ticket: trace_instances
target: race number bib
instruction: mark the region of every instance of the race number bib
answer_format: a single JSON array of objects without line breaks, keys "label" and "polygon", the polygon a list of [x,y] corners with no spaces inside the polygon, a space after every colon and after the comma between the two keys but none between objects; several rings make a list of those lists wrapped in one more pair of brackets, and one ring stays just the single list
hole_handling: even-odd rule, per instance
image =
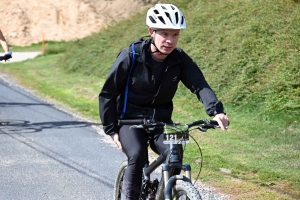
[{"label": "race number bib", "polygon": [[189,143],[189,138],[188,134],[186,134],[188,130],[188,126],[184,124],[185,125],[177,124],[170,125],[166,124],[164,128],[164,144],[183,144]]}]

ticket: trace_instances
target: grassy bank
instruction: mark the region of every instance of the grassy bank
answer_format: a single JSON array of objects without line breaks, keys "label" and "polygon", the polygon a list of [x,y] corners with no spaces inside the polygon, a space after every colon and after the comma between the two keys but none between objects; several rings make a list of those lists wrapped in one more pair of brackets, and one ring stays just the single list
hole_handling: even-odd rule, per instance
[{"label": "grassy bank", "polygon": [[[182,32],[179,46],[189,53],[202,70],[207,80],[220,98],[224,103],[231,122],[230,128],[226,133],[218,130],[201,133],[197,132],[193,133],[202,148],[204,159],[204,167],[200,176],[201,180],[218,188],[222,192],[234,195],[232,199],[300,199],[300,163],[299,159],[300,151],[300,125],[299,121],[300,101],[300,74],[299,69],[300,43],[299,39],[300,25],[300,4],[295,1],[280,0],[266,1],[259,0],[255,1],[246,0],[242,1],[195,1],[175,0],[171,2],[181,7],[188,20],[187,29]],[[120,50],[138,37],[146,35],[144,12],[120,23],[114,24],[99,33],[83,39],[66,43],[47,43],[46,54],[35,59],[20,63],[0,64],[0,70],[14,75],[22,84],[34,89],[50,98],[56,99],[92,118],[98,119],[98,94],[113,61]],[[174,100],[175,108],[174,117],[176,121],[188,122],[200,118],[207,118],[202,105],[198,102],[193,94],[181,85]],[[191,163],[195,173],[199,168],[199,159],[196,145],[192,143],[187,148],[185,159]]]}]

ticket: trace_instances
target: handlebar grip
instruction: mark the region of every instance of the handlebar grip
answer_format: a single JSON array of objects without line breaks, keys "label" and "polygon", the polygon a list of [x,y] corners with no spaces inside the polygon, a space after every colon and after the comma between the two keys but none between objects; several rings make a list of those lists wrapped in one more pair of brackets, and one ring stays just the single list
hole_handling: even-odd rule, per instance
[{"label": "handlebar grip", "polygon": [[119,126],[124,125],[137,125],[144,124],[144,120],[142,119],[127,119],[125,120],[118,120],[118,124]]},{"label": "handlebar grip", "polygon": [[[207,121],[208,123],[203,127],[207,126],[205,127],[219,127],[219,125],[217,121],[213,120],[209,120]],[[228,127],[230,123],[228,120]]]},{"label": "handlebar grip", "polygon": [[209,125],[213,126],[217,126],[218,124],[218,122],[213,120],[200,120],[193,122],[187,125],[190,127],[201,125],[206,125],[210,126]]},{"label": "handlebar grip", "polygon": [[[214,125],[218,125],[218,122],[214,120],[210,120],[210,124]],[[228,127],[230,123],[230,122],[229,120],[228,123]]]},{"label": "handlebar grip", "polygon": [[216,125],[217,127],[218,123],[218,122],[214,120],[210,120],[209,123],[209,124],[214,125]]},{"label": "handlebar grip", "polygon": [[205,122],[204,120],[200,120],[187,124],[189,128],[190,127],[191,127],[199,125]]}]

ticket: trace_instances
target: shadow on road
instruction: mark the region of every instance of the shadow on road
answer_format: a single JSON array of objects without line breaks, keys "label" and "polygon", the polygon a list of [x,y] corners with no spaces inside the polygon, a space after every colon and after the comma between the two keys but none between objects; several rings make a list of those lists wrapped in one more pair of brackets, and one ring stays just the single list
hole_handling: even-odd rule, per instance
[{"label": "shadow on road", "polygon": [[[14,134],[25,133],[40,132],[44,129],[67,129],[83,127],[90,127],[94,125],[101,125],[100,123],[96,123],[83,121],[56,121],[46,122],[30,123],[30,121],[22,120],[11,120],[8,119],[4,120],[0,120],[0,127],[1,129],[5,128],[5,134]],[[0,134],[4,134],[2,133],[0,133]]]},{"label": "shadow on road", "polygon": [[4,102],[0,103],[0,107],[11,107],[16,106],[20,107],[19,106],[23,107],[32,106],[38,106],[36,105],[40,106],[38,105],[43,106],[53,106],[52,104],[42,103],[27,103],[15,102],[11,103],[13,102],[2,103]]}]

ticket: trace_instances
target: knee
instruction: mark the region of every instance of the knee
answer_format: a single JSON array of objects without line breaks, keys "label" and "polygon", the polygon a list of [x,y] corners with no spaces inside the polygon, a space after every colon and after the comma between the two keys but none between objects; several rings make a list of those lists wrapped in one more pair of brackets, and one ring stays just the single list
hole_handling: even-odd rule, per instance
[{"label": "knee", "polygon": [[133,165],[137,167],[138,168],[140,168],[144,167],[146,161],[146,157],[144,152],[140,152],[138,151],[128,157],[128,165]]}]

